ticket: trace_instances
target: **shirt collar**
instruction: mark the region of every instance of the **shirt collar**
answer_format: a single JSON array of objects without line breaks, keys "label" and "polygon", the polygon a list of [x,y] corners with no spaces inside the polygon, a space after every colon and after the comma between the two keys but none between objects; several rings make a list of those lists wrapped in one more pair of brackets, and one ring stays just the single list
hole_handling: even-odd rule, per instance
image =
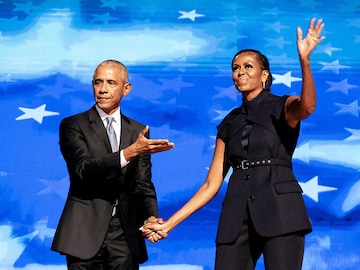
[{"label": "shirt collar", "polygon": [[[119,126],[120,124],[120,118],[121,120],[120,113],[120,108],[119,108],[112,114],[111,113],[112,118],[113,116],[115,121]],[[99,114],[103,122],[105,122],[106,117],[109,116],[108,114],[103,111],[103,110],[99,108],[97,104],[95,106],[97,111]]]}]

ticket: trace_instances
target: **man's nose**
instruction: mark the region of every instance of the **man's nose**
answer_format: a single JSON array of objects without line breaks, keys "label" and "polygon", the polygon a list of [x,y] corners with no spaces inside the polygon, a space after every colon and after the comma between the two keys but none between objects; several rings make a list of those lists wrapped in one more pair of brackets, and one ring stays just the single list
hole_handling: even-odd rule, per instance
[{"label": "man's nose", "polygon": [[107,92],[107,90],[106,83],[102,83],[99,90],[101,93]]}]

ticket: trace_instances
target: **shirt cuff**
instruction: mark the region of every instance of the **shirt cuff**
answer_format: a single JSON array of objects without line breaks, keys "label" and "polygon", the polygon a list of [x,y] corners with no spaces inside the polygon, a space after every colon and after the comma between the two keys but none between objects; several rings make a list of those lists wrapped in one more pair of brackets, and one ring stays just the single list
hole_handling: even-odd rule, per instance
[{"label": "shirt cuff", "polygon": [[124,158],[123,150],[121,150],[120,153],[120,162],[121,168],[123,168],[129,164],[129,161],[126,161],[125,156]]}]

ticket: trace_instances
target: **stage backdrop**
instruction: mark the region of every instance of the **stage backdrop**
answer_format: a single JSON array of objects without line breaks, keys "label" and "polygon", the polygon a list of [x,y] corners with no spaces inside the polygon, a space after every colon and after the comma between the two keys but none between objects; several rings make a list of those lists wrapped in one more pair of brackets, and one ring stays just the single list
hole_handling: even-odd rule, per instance
[{"label": "stage backdrop", "polygon": [[[175,150],[153,155],[153,178],[159,198],[160,213],[165,219],[191,196],[204,180],[212,157],[217,125],[230,110],[241,104],[241,98],[232,85],[230,61],[239,49],[252,48],[260,50],[269,58],[274,79],[272,91],[277,94],[300,94],[301,78],[296,49],[296,27],[300,25],[306,34],[309,20],[313,17],[323,18],[326,24],[324,31],[326,38],[312,54],[311,61],[318,93],[317,111],[302,123],[300,140],[294,156],[294,170],[304,191],[304,196],[314,229],[313,233],[307,236],[303,270],[359,269],[360,261],[360,145],[359,101],[360,21],[360,0],[296,0],[292,1],[258,0],[249,1],[189,0],[177,1],[121,0],[0,0],[0,133],[0,269],[65,269],[65,258],[49,250],[50,246],[67,194],[69,181],[65,165],[58,146],[58,125],[64,117],[86,110],[94,104],[91,83],[93,71],[98,63],[109,58],[123,61],[129,68],[133,89],[130,95],[124,98],[121,107],[123,113],[150,126],[152,138],[167,138],[175,143]],[[199,269],[213,270],[215,251],[214,242],[221,204],[227,185],[226,181],[216,198],[209,204],[171,232],[170,237],[156,245],[148,244],[149,260],[141,269]],[[261,260],[256,269],[264,269]]]}]

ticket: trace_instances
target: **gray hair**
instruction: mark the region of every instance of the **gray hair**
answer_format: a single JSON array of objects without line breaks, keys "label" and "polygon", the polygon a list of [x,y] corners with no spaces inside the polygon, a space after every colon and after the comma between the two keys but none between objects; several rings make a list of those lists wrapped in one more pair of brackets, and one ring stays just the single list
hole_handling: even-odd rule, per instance
[{"label": "gray hair", "polygon": [[120,61],[109,59],[110,60],[106,60],[100,63],[95,70],[95,72],[97,68],[101,66],[117,67],[120,68],[123,73],[125,81],[128,81],[129,79],[129,73],[127,67],[122,63]]}]

